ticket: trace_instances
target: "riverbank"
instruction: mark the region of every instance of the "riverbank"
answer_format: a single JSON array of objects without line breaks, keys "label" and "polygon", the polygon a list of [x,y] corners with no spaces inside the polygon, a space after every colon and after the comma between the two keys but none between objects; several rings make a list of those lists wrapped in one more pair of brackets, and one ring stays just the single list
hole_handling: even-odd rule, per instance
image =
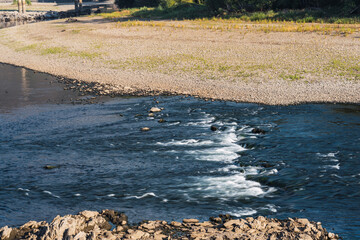
[{"label": "riverbank", "polygon": [[133,225],[129,224],[128,219],[126,215],[112,210],[104,210],[99,213],[95,211],[83,211],[76,215],[67,215],[63,217],[56,216],[51,223],[31,221],[18,228],[10,228],[6,226],[0,229],[0,238],[4,240],[21,239],[86,239],[196,239],[255,239],[259,240],[276,239],[339,239],[338,235],[329,232],[321,226],[321,222],[315,223],[303,218],[301,219],[288,219],[284,220],[270,219],[261,216],[256,218],[249,217],[245,219],[234,220],[228,215],[222,215],[218,217],[212,217],[209,221],[201,222],[196,219],[185,219],[181,222],[172,221],[171,223],[164,221],[144,221],[138,224]]},{"label": "riverbank", "polygon": [[[85,82],[94,82],[106,85],[111,94],[123,93],[168,93],[198,96],[202,98],[271,104],[292,104],[308,102],[360,103],[360,68],[359,64],[360,50],[360,36],[357,25],[342,26],[314,24],[293,25],[289,23],[275,23],[263,24],[240,22],[233,22],[229,20],[161,21],[126,21],[121,18],[115,21],[99,17],[79,17],[76,22],[68,22],[64,19],[21,26],[0,30],[0,62],[23,66],[31,69]],[[353,33],[346,35],[341,34],[341,28],[351,28]],[[338,29],[338,31],[326,33],[326,29]],[[322,33],[315,29],[323,29]]]}]

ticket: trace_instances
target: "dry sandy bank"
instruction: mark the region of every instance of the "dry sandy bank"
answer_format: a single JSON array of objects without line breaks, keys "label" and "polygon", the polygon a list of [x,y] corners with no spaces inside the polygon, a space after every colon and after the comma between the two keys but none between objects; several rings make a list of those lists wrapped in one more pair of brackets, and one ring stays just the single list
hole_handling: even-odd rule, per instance
[{"label": "dry sandy bank", "polygon": [[113,22],[97,17],[81,17],[78,22],[68,23],[64,19],[20,26],[0,30],[0,62],[23,66],[31,69],[78,80],[98,82],[111,85],[110,91],[128,92],[141,90],[189,94],[206,98],[270,104],[291,104],[305,102],[333,102],[360,103],[360,35],[358,30],[346,37],[304,32],[271,31],[276,25],[205,21],[135,21]]}]

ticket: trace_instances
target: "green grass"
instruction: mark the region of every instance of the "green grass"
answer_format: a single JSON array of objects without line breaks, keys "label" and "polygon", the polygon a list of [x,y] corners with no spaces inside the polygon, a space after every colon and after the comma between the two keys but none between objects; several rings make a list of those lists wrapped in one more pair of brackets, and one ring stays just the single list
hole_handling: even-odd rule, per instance
[{"label": "green grass", "polygon": [[327,71],[334,72],[332,73],[337,74],[341,76],[347,76],[349,80],[360,80],[360,59],[356,58],[352,59],[353,58],[350,58],[346,59],[333,59],[325,69]]},{"label": "green grass", "polygon": [[266,21],[271,22],[280,22],[287,21],[285,22],[304,23],[322,23],[345,24],[360,24],[360,16],[353,16],[347,17],[341,16],[333,10],[329,11],[317,10],[285,10],[276,12],[271,10],[264,12],[253,12],[251,13],[247,12],[236,14],[232,14],[227,18],[233,18],[233,17],[241,19],[244,21],[257,22],[262,22]]},{"label": "green grass", "polygon": [[38,44],[32,44],[28,45],[21,47],[15,49],[15,51],[19,51],[17,52],[23,51],[27,51],[34,50],[38,48]]},{"label": "green grass", "polygon": [[69,55],[72,56],[79,57],[84,59],[88,59],[92,60],[96,58],[101,57],[102,54],[98,53],[92,53],[84,51],[79,51],[75,52],[70,52]]},{"label": "green grass", "polygon": [[297,73],[295,74],[291,74],[287,75],[285,74],[281,74],[280,77],[285,80],[287,80],[294,81],[303,79],[304,77]]},{"label": "green grass", "polygon": [[192,19],[211,18],[216,17],[222,19],[236,19],[247,22],[265,22],[263,23],[280,22],[307,23],[321,23],[344,24],[360,24],[360,16],[356,15],[352,16],[343,16],[334,10],[292,10],[274,11],[252,12],[230,13],[223,11],[221,14],[213,12],[207,7],[201,4],[189,3],[181,3],[168,7],[147,8],[147,7],[140,8],[124,9],[120,11],[109,13],[101,13],[100,16],[115,20],[126,17],[130,18],[145,19],[175,19],[179,20],[188,19]]},{"label": "green grass", "polygon": [[49,48],[45,48],[41,50],[41,55],[57,54],[66,53],[69,51],[66,48],[62,47],[47,47]]}]

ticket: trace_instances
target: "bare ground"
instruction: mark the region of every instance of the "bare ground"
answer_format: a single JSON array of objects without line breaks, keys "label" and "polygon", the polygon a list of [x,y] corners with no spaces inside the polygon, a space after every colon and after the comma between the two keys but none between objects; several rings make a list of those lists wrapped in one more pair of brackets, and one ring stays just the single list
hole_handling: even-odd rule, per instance
[{"label": "bare ground", "polygon": [[322,27],[314,24],[303,25],[306,29],[280,23],[268,24],[254,24],[225,21],[220,22],[208,20],[184,21],[123,21],[115,22],[98,17],[80,17],[78,22],[66,23],[64,19],[20,26],[0,30],[0,62],[9,63],[52,74],[88,82],[97,82],[109,85],[112,91],[126,90],[134,92],[140,90],[166,92],[178,94],[188,94],[205,98],[214,99],[271,104],[293,104],[305,102],[322,102],[360,103],[360,41],[359,26],[352,26],[353,33],[349,35],[335,34],[328,32],[312,32],[305,30]]}]

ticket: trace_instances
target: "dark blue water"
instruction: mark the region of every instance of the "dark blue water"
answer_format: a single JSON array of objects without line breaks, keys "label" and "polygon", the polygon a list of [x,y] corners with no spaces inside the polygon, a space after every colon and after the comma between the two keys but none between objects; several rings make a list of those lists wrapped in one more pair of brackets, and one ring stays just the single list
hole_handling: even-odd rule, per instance
[{"label": "dark blue water", "polygon": [[[134,222],[146,219],[179,220],[183,218],[198,218],[203,220],[225,212],[240,217],[263,215],[269,217],[285,218],[290,217],[303,217],[322,222],[326,228],[348,239],[360,239],[360,105],[339,105],[315,104],[292,106],[266,106],[225,102],[207,102],[191,98],[175,97],[158,97],[156,103],[152,97],[135,98],[117,98],[103,104],[83,105],[57,104],[33,104],[0,111],[0,225],[19,225],[30,220],[50,220],[57,215],[71,214],[85,209],[98,210],[109,208],[125,212]],[[152,106],[165,107],[162,112],[149,117],[148,112]],[[255,126],[268,132],[264,135],[250,133]],[[45,165],[60,166],[54,170],[43,169]],[[215,133],[209,129],[212,124],[219,128]],[[151,127],[149,132],[139,131],[143,127]],[[166,123],[157,123],[160,118],[166,119]]]}]

